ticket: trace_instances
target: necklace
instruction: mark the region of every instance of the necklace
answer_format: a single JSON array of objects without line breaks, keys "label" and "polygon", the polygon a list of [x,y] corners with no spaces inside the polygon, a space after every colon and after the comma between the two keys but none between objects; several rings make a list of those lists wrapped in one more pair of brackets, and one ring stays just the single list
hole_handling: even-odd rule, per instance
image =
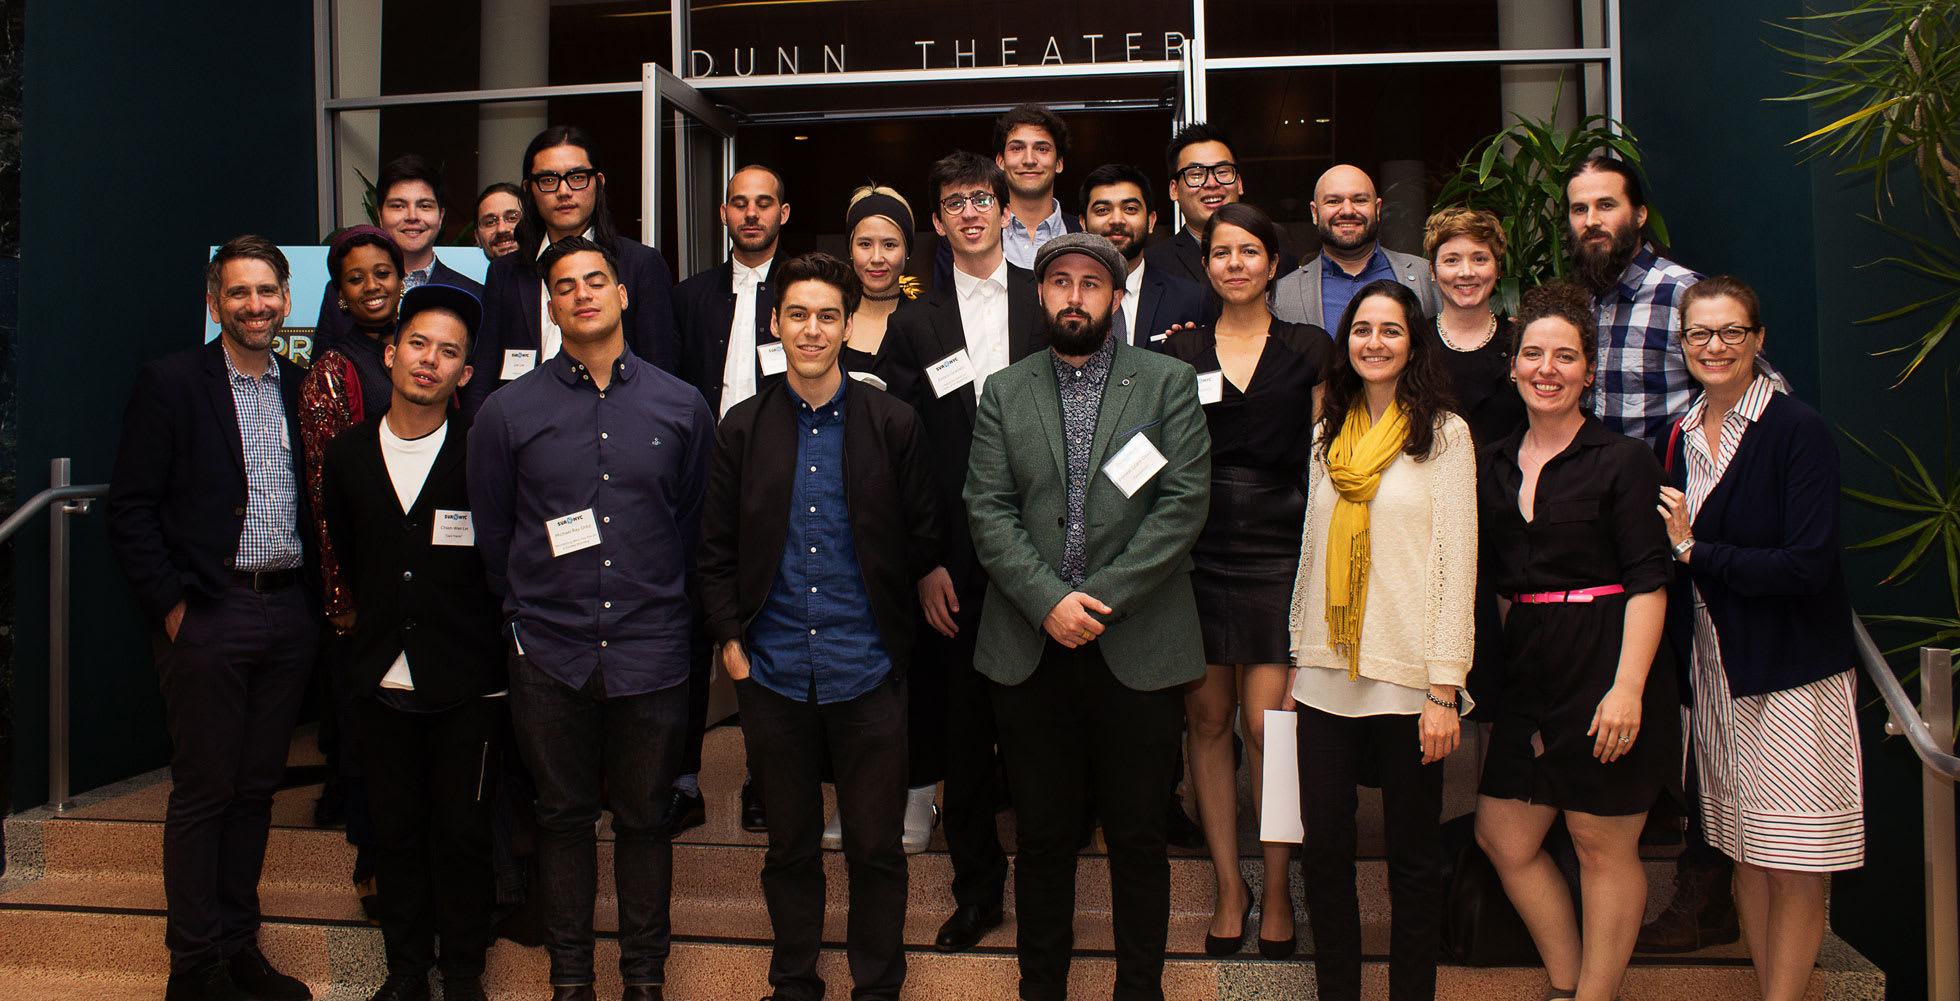
[{"label": "necklace", "polygon": [[889,295],[875,295],[868,293],[863,293],[861,297],[867,301],[885,302],[899,299],[902,295],[902,291],[895,291]]},{"label": "necklace", "polygon": [[1474,344],[1467,346],[1460,345],[1450,334],[1438,316],[1437,329],[1439,335],[1446,345],[1453,350],[1466,353],[1480,349],[1491,340],[1495,333],[1497,324],[1496,314],[1490,313],[1487,328]]}]

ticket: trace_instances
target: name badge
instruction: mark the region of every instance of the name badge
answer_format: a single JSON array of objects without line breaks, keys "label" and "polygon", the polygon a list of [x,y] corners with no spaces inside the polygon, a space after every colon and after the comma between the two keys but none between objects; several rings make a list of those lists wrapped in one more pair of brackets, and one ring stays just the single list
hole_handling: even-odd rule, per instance
[{"label": "name badge", "polygon": [[506,349],[503,353],[502,365],[500,370],[499,379],[503,381],[513,380],[531,371],[535,368],[538,351],[523,349]]},{"label": "name badge", "polygon": [[928,366],[926,372],[937,398],[943,398],[952,392],[974,382],[975,375],[969,352],[963,348]]},{"label": "name badge", "polygon": [[467,510],[436,509],[434,513],[434,524],[431,545],[468,547],[475,545],[472,512]]},{"label": "name badge", "polygon": [[761,373],[765,377],[784,373],[788,368],[785,350],[780,340],[759,345],[756,350]]},{"label": "name badge", "polygon": [[287,421],[282,417],[279,422],[279,447],[284,451],[291,452],[290,430]]},{"label": "name badge", "polygon": [[1104,465],[1103,471],[1126,498],[1131,497],[1167,464],[1167,460],[1145,435],[1139,431]]},{"label": "name badge", "polygon": [[566,516],[547,520],[546,525],[554,557],[559,557],[598,545],[601,541],[597,519],[592,509],[588,508]]},{"label": "name badge", "polygon": [[1199,400],[1202,406],[1222,401],[1223,379],[1222,370],[1215,370],[1210,372],[1202,372],[1197,374],[1197,388]]},{"label": "name badge", "polygon": [[876,375],[866,372],[848,372],[850,377],[880,390],[888,390],[889,388],[885,381]]}]

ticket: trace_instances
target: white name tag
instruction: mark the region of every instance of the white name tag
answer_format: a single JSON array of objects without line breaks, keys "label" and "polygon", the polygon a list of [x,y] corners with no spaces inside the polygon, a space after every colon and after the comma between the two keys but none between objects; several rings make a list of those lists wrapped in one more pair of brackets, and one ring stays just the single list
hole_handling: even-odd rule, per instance
[{"label": "white name tag", "polygon": [[879,377],[873,374],[865,372],[849,372],[850,377],[880,390],[889,390],[887,384]]},{"label": "white name tag", "polygon": [[534,350],[514,349],[506,349],[503,353],[503,358],[499,378],[503,381],[513,380],[533,370],[535,366],[538,352]]},{"label": "white name tag", "polygon": [[937,398],[943,398],[953,391],[974,383],[975,375],[969,352],[963,348],[927,367],[927,374]]},{"label": "white name tag", "polygon": [[436,509],[434,513],[434,524],[431,545],[468,547],[475,545],[472,512],[465,510]]},{"label": "white name tag", "polygon": [[1167,460],[1145,435],[1139,431],[1104,465],[1103,471],[1126,498],[1130,497],[1167,464]]},{"label": "white name tag", "polygon": [[1222,401],[1223,379],[1222,370],[1215,370],[1210,372],[1202,372],[1197,374],[1197,389],[1199,400],[1202,406]]},{"label": "white name tag", "polygon": [[279,424],[279,446],[283,451],[291,452],[290,430],[287,422],[282,414]]},{"label": "white name tag", "polygon": [[756,350],[761,373],[765,377],[784,373],[788,366],[784,347],[780,341],[759,344]]},{"label": "white name tag", "polygon": [[592,509],[589,508],[566,516],[545,521],[554,557],[559,557],[598,545],[601,541],[597,519]]}]

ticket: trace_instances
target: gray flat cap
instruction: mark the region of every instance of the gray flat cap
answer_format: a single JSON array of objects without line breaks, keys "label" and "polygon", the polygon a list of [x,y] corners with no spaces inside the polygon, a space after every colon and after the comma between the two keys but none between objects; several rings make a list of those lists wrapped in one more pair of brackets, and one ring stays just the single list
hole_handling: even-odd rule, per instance
[{"label": "gray flat cap", "polygon": [[1033,270],[1037,280],[1042,279],[1051,263],[1068,254],[1084,254],[1105,266],[1113,282],[1121,283],[1128,273],[1124,258],[1114,245],[1104,237],[1084,232],[1073,232],[1050,239],[1040,247],[1035,256]]}]

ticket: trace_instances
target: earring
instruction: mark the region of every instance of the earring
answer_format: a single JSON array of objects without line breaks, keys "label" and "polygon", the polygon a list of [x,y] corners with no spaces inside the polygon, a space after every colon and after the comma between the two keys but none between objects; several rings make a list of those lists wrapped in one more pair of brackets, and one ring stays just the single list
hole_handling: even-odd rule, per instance
[{"label": "earring", "polygon": [[338,308],[343,312],[347,311],[347,303],[342,295],[338,300]]}]

